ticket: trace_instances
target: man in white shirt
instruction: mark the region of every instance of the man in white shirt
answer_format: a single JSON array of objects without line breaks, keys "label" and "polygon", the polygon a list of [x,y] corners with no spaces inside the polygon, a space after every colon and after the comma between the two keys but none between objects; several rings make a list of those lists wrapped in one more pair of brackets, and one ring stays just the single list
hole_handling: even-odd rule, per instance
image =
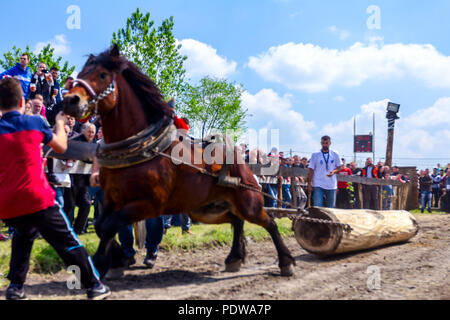
[{"label": "man in white shirt", "polygon": [[325,207],[332,208],[336,208],[336,201],[337,179],[336,174],[340,172],[343,168],[339,155],[335,152],[329,149],[331,142],[331,138],[328,136],[323,136],[321,140],[322,148],[320,152],[312,154],[309,166],[308,181],[308,191],[311,196],[312,192],[313,205],[317,207],[324,207],[324,203],[323,198],[326,197]]}]

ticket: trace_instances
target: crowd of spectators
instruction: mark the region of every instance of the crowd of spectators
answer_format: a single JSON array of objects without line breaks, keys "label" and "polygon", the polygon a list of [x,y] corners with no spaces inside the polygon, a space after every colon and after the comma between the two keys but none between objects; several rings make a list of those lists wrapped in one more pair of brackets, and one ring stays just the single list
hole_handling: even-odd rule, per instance
[{"label": "crowd of spectators", "polygon": [[[296,195],[298,204],[306,204],[305,198],[311,198],[311,205],[315,205],[345,209],[354,209],[391,210],[394,193],[393,185],[362,185],[362,191],[360,184],[341,181],[337,182],[335,205],[326,202],[321,204],[320,199],[314,199],[313,192],[309,191],[304,177],[300,176],[296,178],[296,183],[301,190]],[[450,213],[450,163],[447,168],[443,168],[438,164],[431,175],[429,169],[418,171],[419,179],[418,183],[420,208],[423,213],[428,205],[429,213],[434,208]],[[400,168],[396,166],[390,167],[381,162],[374,164],[372,158],[367,158],[364,167],[358,167],[356,162],[346,163],[345,159],[341,157],[340,161],[343,167],[337,174],[398,181],[402,183],[410,183],[410,177],[400,173]],[[285,157],[283,152],[279,152],[273,147],[270,153],[263,155],[261,150],[248,150],[246,145],[240,145],[245,150],[245,159],[247,163],[264,163],[265,159],[273,157],[279,158],[281,166],[306,169],[310,168],[312,156],[310,159],[296,155]],[[282,200],[290,203],[292,199],[290,178],[276,177],[257,177],[264,191],[270,194],[272,198],[266,197],[265,204],[269,207],[277,207],[278,191],[278,182],[282,180]],[[380,209],[379,188],[382,188],[382,206]],[[363,196],[362,203],[360,197],[360,190]],[[320,193],[320,197],[325,196]],[[283,203],[282,207],[287,207]]]}]

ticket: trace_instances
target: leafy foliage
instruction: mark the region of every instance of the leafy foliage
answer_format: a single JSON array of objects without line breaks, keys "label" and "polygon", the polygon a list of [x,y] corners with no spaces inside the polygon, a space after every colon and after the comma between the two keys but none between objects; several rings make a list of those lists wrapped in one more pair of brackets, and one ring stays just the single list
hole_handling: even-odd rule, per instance
[{"label": "leafy foliage", "polygon": [[225,132],[227,130],[233,130],[237,133],[245,129],[245,119],[247,115],[247,110],[244,110],[241,104],[242,87],[223,79],[216,79],[208,77],[204,77],[197,86],[189,86],[184,99],[181,104],[181,113],[187,117],[193,126],[201,130],[201,134],[202,138],[211,133],[215,129]]},{"label": "leafy foliage", "polygon": [[54,50],[49,43],[37,54],[33,53],[28,45],[25,50],[13,46],[12,50],[9,51],[3,54],[3,58],[4,59],[0,58],[0,65],[5,71],[20,62],[20,57],[23,53],[27,53],[30,59],[29,66],[33,73],[35,73],[39,62],[45,62],[49,71],[53,67],[57,67],[59,70],[59,76],[62,84],[64,84],[67,78],[72,75],[75,69],[75,66],[69,66],[69,61],[62,62],[62,57],[54,57]]},{"label": "leafy foliage", "polygon": [[186,87],[185,80],[185,70],[183,65],[187,57],[181,55],[179,51],[181,47],[177,42],[173,34],[174,22],[173,17],[164,20],[158,28],[154,27],[154,21],[150,19],[150,13],[142,14],[138,8],[127,21],[125,28],[119,29],[117,33],[113,33],[113,38],[112,43],[118,45],[121,51],[129,60],[133,62],[156,83],[165,98],[180,97],[184,92]]}]

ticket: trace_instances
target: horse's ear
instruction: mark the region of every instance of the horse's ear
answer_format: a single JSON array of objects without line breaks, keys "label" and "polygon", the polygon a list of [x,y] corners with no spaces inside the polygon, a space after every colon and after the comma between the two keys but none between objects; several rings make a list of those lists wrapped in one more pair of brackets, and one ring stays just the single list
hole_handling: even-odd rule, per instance
[{"label": "horse's ear", "polygon": [[175,109],[175,100],[176,99],[172,98],[170,100],[166,102],[169,106],[171,109]]},{"label": "horse's ear", "polygon": [[110,55],[114,57],[116,57],[120,56],[120,50],[118,45],[116,44],[114,44],[110,51]]},{"label": "horse's ear", "polygon": [[88,59],[87,64],[91,63],[95,58],[96,57],[92,54],[90,54]]}]

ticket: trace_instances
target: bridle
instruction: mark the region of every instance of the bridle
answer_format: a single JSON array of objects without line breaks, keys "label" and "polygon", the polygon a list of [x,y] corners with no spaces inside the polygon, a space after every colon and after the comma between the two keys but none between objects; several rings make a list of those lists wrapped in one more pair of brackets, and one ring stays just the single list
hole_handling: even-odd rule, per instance
[{"label": "bridle", "polygon": [[95,113],[91,115],[95,117],[98,113],[98,103],[103,100],[111,94],[114,94],[114,102],[116,99],[116,95],[115,91],[116,87],[116,76],[114,73],[113,81],[103,92],[98,95],[92,87],[88,82],[82,79],[78,79],[74,80],[72,87],[76,87],[78,85],[84,88],[92,98],[91,100],[84,104],[80,107],[81,111],[81,120],[85,120],[91,116],[90,107],[91,105],[95,105],[94,112]]}]

